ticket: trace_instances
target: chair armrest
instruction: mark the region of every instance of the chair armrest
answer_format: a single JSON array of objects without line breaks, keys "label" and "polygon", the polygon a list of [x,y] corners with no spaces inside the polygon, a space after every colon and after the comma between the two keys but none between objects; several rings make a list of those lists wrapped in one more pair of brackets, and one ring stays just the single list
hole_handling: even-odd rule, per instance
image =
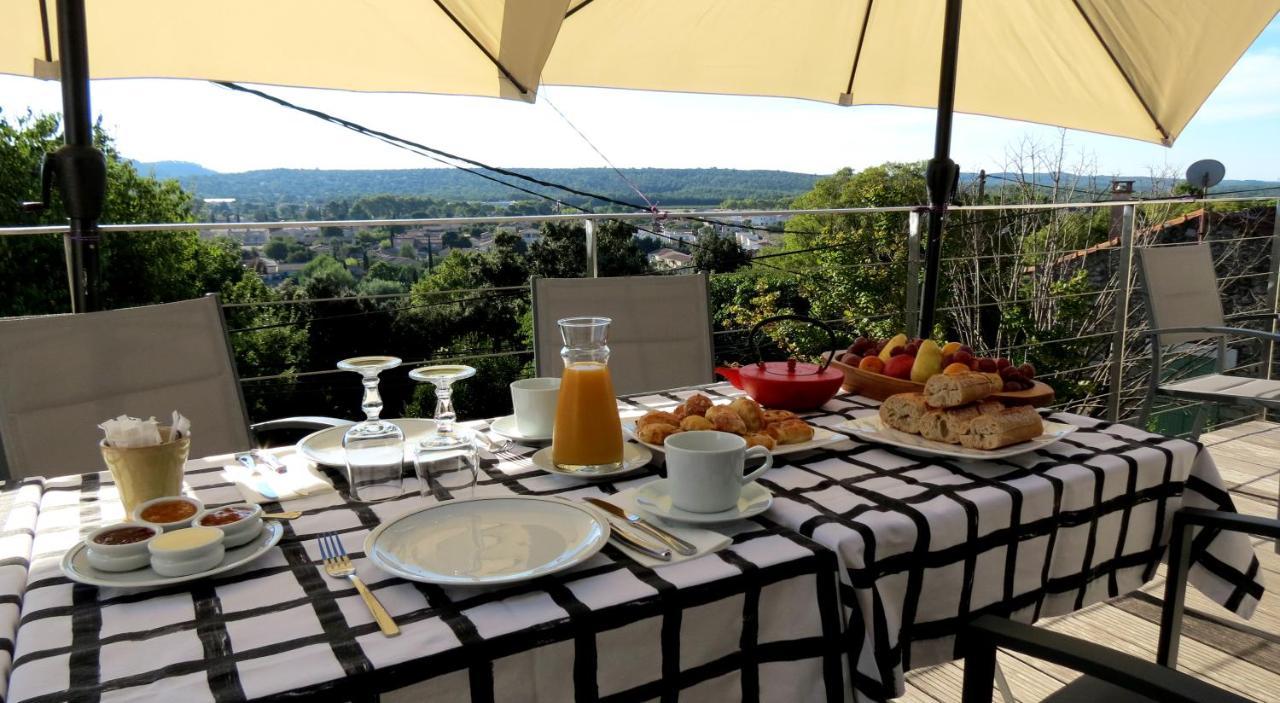
[{"label": "chair armrest", "polygon": [[1185,526],[1201,526],[1274,539],[1280,539],[1280,519],[1256,516],[1210,509],[1183,507],[1174,514],[1173,525],[1175,530]]},{"label": "chair armrest", "polygon": [[[1100,645],[992,615],[984,615],[971,622],[961,633],[968,646],[998,647],[1019,652],[1064,666],[1154,700],[1184,703],[1252,703],[1247,699],[1216,687],[1170,668],[1164,667]],[[966,676],[969,668],[966,660]],[[966,682],[966,691],[971,688]]]},{"label": "chair armrest", "polygon": [[280,430],[301,429],[319,430],[339,426],[353,424],[350,420],[319,416],[297,416],[293,417],[274,419],[252,424],[249,429],[255,433]]},{"label": "chair armrest", "polygon": [[1280,342],[1280,335],[1262,331],[1231,327],[1204,326],[1202,327],[1180,327],[1149,329],[1144,331],[1148,336],[1154,336],[1162,334],[1177,333],[1202,332],[1220,335],[1242,336]]},{"label": "chair armrest", "polygon": [[1232,322],[1240,321],[1263,320],[1273,320],[1280,321],[1280,313],[1246,313],[1227,316],[1227,321]]}]

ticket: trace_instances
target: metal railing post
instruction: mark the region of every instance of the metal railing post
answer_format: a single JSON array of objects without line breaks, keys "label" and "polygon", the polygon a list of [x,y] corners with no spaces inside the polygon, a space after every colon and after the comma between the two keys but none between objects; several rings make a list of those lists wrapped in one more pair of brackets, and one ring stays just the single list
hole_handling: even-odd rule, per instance
[{"label": "metal railing post", "polygon": [[1128,328],[1128,317],[1131,292],[1131,278],[1136,209],[1135,205],[1124,205],[1122,216],[1118,269],[1118,283],[1112,347],[1110,381],[1107,419],[1112,422],[1118,422],[1120,418],[1122,393],[1123,374]]},{"label": "metal railing post", "polygon": [[592,278],[598,277],[597,239],[596,226],[596,221],[592,219],[588,219],[584,221],[584,226],[586,238],[586,276]]},{"label": "metal railing post", "polygon": [[[1280,199],[1275,206],[1275,217],[1273,225],[1271,257],[1267,287],[1267,294],[1270,305],[1271,318],[1269,331],[1275,335],[1280,327],[1277,323],[1276,315],[1280,313]],[[1273,368],[1275,349],[1275,341],[1267,341],[1265,364],[1266,368],[1265,377],[1270,380],[1273,375]]]},{"label": "metal railing post", "polygon": [[905,317],[905,329],[911,331],[916,330],[919,321],[920,267],[921,242],[920,237],[921,210],[913,210],[909,215],[909,225],[907,245],[907,267],[904,309]]}]

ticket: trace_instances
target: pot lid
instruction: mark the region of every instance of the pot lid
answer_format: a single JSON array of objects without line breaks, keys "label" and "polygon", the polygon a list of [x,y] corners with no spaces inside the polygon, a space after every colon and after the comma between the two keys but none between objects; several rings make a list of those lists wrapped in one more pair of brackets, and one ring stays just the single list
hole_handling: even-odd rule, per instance
[{"label": "pot lid", "polygon": [[823,369],[820,365],[806,362],[799,362],[795,357],[786,361],[758,362],[740,368],[740,376],[764,380],[772,382],[809,383],[819,382],[826,382],[836,377],[843,378],[843,373],[838,370],[830,368]]}]

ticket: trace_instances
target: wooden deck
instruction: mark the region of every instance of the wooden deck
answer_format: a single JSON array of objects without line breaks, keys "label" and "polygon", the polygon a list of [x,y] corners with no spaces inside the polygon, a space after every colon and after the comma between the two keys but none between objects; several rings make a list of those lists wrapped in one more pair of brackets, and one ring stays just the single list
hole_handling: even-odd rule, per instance
[{"label": "wooden deck", "polygon": [[[1268,589],[1253,619],[1245,622],[1201,595],[1194,587],[1187,589],[1187,612],[1180,646],[1179,669],[1259,702],[1280,701],[1280,592],[1280,557],[1269,540],[1254,540],[1264,572]],[[1237,509],[1242,513],[1276,517],[1278,480],[1280,472],[1280,424],[1250,422],[1202,436],[1234,498]],[[1136,593],[1062,617],[1040,621],[1039,625],[1064,633],[1096,641],[1154,662],[1161,601],[1164,587],[1163,566],[1158,577]],[[1016,699],[1022,703],[1037,702],[1076,676],[1074,672],[1027,657],[1001,652],[998,659]],[[963,664],[956,662],[907,672],[907,695],[897,700],[915,703],[950,703],[960,700]]]}]

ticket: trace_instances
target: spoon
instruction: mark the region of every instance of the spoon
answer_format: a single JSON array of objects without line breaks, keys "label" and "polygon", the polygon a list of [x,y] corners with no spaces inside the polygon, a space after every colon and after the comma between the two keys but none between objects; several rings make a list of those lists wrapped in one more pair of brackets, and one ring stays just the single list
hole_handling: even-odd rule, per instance
[{"label": "spoon", "polygon": [[274,513],[264,513],[260,516],[265,519],[273,519],[290,520],[299,518],[303,515],[301,511],[284,511],[286,512]]}]

